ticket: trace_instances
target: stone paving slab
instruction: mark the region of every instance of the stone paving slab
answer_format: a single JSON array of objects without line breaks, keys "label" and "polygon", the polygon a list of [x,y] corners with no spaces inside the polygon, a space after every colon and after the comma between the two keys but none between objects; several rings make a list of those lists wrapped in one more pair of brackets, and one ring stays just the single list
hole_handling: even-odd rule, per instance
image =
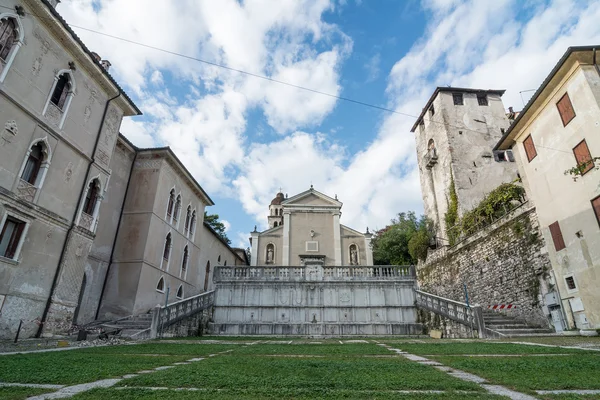
[{"label": "stone paving slab", "polygon": [[536,393],[543,395],[552,394],[568,394],[587,395],[591,395],[600,394],[600,390],[580,390],[574,389],[572,390],[536,390]]},{"label": "stone paving slab", "polygon": [[30,388],[51,389],[60,389],[64,387],[65,387],[65,385],[45,384],[38,384],[16,383],[6,383],[0,382],[0,387],[26,387]]},{"label": "stone paving slab", "polygon": [[508,397],[513,400],[537,400],[536,397],[531,396],[526,394],[514,391],[502,386],[498,385],[482,384],[481,386],[485,388],[489,393]]},{"label": "stone paving slab", "polygon": [[105,388],[112,387],[123,379],[107,379],[94,382],[71,386],[64,387],[56,392],[41,395],[28,398],[28,400],[42,400],[53,399],[66,398],[71,397],[79,393],[87,391],[98,388]]}]

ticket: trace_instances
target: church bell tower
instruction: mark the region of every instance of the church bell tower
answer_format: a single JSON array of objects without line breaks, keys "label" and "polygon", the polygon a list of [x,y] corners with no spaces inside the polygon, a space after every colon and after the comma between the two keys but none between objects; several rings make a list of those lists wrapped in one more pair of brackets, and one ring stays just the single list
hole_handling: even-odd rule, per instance
[{"label": "church bell tower", "polygon": [[269,207],[269,211],[268,220],[269,228],[274,228],[283,225],[283,207],[281,204],[285,199],[284,195],[281,191],[276,194],[276,196],[271,202]]}]

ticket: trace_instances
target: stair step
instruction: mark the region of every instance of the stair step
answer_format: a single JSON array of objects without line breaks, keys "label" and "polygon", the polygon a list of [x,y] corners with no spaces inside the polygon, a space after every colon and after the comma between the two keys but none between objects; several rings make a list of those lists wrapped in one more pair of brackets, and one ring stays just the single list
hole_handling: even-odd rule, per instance
[{"label": "stair step", "polygon": [[525,324],[517,324],[513,323],[501,324],[487,323],[486,321],[485,326],[488,328],[496,330],[501,329],[529,329],[534,328],[532,329],[537,329],[537,327],[531,327]]},{"label": "stair step", "polygon": [[520,334],[525,335],[530,334],[549,333],[553,333],[553,331],[549,329],[545,328],[529,328],[527,329],[492,329],[494,330],[505,335],[509,335]]}]

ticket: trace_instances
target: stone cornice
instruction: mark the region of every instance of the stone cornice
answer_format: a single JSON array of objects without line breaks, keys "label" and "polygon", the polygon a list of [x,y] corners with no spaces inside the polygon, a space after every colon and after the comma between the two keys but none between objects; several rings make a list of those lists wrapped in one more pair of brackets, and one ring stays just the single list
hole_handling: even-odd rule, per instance
[{"label": "stone cornice", "polygon": [[69,229],[70,223],[68,220],[53,212],[30,202],[18,198],[16,194],[0,186],[0,198],[3,200],[4,206],[28,217],[34,220],[38,219],[43,221],[63,228],[65,231]]}]

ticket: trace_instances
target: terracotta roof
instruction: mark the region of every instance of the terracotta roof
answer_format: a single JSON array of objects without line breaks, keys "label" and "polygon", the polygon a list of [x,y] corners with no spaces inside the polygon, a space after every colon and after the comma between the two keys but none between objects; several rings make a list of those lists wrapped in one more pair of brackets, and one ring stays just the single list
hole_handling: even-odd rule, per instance
[{"label": "terracotta roof", "polygon": [[270,204],[273,205],[281,205],[281,204],[285,199],[285,197],[283,193],[279,192],[276,196],[271,202]]}]

